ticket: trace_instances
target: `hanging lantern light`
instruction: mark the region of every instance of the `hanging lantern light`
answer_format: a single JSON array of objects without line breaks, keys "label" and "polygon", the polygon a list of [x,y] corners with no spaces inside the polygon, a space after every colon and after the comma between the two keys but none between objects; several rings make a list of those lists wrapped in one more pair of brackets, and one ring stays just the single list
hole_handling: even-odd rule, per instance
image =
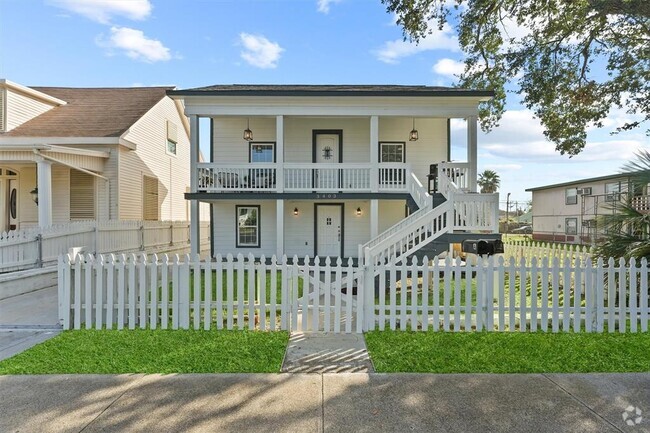
[{"label": "hanging lantern light", "polygon": [[418,132],[415,127],[415,120],[413,117],[413,127],[409,134],[409,141],[417,141],[419,137],[418,134]]},{"label": "hanging lantern light", "polygon": [[253,139],[253,133],[249,125],[249,119],[247,119],[247,127],[244,131],[243,135],[243,139],[247,141],[252,141]]}]

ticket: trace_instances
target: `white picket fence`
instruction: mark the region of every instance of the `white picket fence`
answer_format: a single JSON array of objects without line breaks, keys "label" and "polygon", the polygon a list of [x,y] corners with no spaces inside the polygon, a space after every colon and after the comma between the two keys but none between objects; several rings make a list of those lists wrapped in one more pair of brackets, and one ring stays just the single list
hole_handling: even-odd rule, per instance
[{"label": "white picket fence", "polygon": [[[81,221],[41,228],[37,227],[21,230],[0,233],[0,272],[5,272],[33,268],[56,263],[59,255],[67,253],[69,249],[79,247],[82,251],[97,254],[141,251],[158,252],[182,252],[189,249],[189,222],[181,221],[114,221]],[[209,223],[205,222],[201,224],[201,236],[202,250],[209,248]]]},{"label": "white picket fence", "polygon": [[569,259],[573,263],[584,262],[587,258],[591,257],[591,247],[584,245],[565,244],[540,242],[536,241],[504,241],[504,257],[513,257],[518,261],[522,258],[526,259],[526,263],[530,263],[533,257],[540,261],[544,258],[552,259],[557,258],[563,263],[565,259]]},{"label": "white picket fence", "polygon": [[641,263],[610,260],[592,262],[590,258],[579,264],[555,259],[508,260],[479,258],[476,264],[437,260],[396,264],[384,264],[353,267],[351,260],[346,263],[311,258],[287,260],[286,255],[281,260],[238,256],[217,257],[214,261],[142,254],[126,255],[61,257],[59,263],[59,314],[64,329],[101,328],[243,329],[342,332],[393,329],[421,331],[446,331],[645,332],[648,328],[648,267],[645,259]]}]

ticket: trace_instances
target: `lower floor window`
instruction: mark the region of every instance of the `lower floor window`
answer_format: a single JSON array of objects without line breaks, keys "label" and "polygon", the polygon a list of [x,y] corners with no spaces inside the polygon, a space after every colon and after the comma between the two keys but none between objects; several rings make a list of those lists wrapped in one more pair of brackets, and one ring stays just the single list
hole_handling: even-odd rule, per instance
[{"label": "lower floor window", "polygon": [[236,206],[236,247],[260,247],[259,224],[260,206],[248,206]]},{"label": "lower floor window", "polygon": [[568,235],[576,235],[577,233],[577,218],[566,218],[565,221],[565,233]]}]

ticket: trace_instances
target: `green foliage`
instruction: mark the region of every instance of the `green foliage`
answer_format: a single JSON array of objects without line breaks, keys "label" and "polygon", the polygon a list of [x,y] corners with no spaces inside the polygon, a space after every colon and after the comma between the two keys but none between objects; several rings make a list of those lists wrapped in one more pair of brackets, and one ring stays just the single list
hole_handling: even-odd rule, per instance
[{"label": "green foliage", "polygon": [[123,331],[89,330],[66,331],[47,341],[0,363],[0,374],[112,374],[135,373],[238,373],[279,372],[288,340],[288,334],[284,332],[212,331],[194,330],[136,330]]},{"label": "green foliage", "polygon": [[630,180],[629,193],[622,193],[622,202],[615,202],[608,207],[611,214],[602,215],[597,222],[607,234],[606,238],[597,245],[594,251],[595,256],[605,259],[612,257],[617,258],[624,257],[627,261],[631,258],[640,259],[645,258],[650,259],[650,214],[644,209],[639,209],[632,191],[640,191],[644,193],[650,183],[650,152],[642,149],[637,155],[636,160],[630,162],[624,166],[624,170],[629,173]]},{"label": "green foliage", "polygon": [[484,172],[479,174],[477,183],[481,188],[481,193],[496,193],[500,185],[500,177],[495,171],[486,169]]},{"label": "green foliage", "polygon": [[495,0],[478,1],[468,0],[382,0],[390,13],[395,13],[406,39],[418,42],[446,24],[454,24],[465,59],[465,69],[458,83],[460,87],[481,90],[495,90],[495,99],[480,106],[481,125],[485,131],[497,125],[504,111],[506,96],[505,85],[510,82],[516,83],[524,103],[540,120],[545,129],[544,133],[562,154],[576,155],[585,147],[587,126],[602,127],[604,119],[612,108],[626,107],[629,113],[643,115],[642,120],[631,120],[617,130],[631,130],[650,119],[650,3],[646,0],[549,0],[545,1]]},{"label": "green foliage", "polygon": [[383,373],[406,372],[431,373],[580,373],[603,372],[650,372],[650,351],[646,350],[650,342],[650,333],[634,334],[535,333],[459,333],[393,331],[374,331],[366,334],[366,343],[376,371]]}]

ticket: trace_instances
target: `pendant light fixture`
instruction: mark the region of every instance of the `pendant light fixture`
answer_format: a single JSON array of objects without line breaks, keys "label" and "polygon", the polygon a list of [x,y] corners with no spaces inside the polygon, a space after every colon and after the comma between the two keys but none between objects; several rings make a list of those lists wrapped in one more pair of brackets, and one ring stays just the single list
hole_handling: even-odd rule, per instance
[{"label": "pendant light fixture", "polygon": [[249,117],[247,120],[247,127],[244,131],[243,135],[243,139],[247,141],[252,141],[253,139],[253,133],[249,125]]},{"label": "pendant light fixture", "polygon": [[418,132],[415,127],[415,120],[413,117],[413,127],[409,134],[409,141],[417,141],[419,137],[418,134]]}]

